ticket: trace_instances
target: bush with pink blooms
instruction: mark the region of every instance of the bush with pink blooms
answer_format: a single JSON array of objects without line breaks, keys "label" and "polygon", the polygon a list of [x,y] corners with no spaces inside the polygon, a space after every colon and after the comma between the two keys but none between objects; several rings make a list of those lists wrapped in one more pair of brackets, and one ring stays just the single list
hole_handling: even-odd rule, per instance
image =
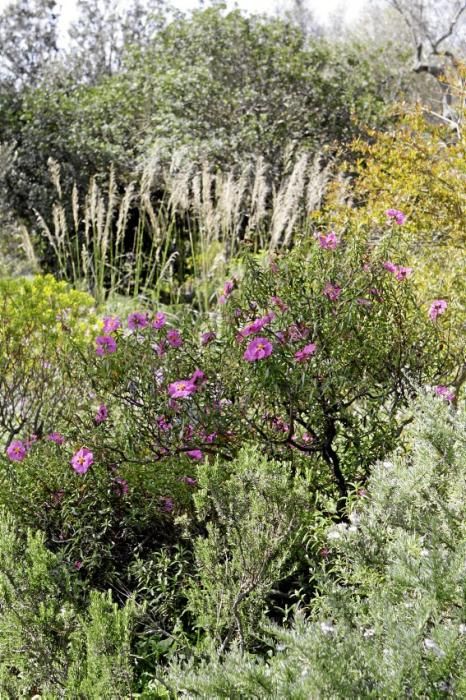
[{"label": "bush with pink blooms", "polygon": [[[237,637],[255,645],[253,630],[236,635],[236,626],[244,623],[236,597],[242,600],[241,543],[224,528],[244,528],[244,541],[255,539],[250,522],[225,519],[227,504],[206,477],[211,467],[231,485],[240,483],[246,447],[250,474],[254,453],[260,453],[260,494],[244,493],[244,501],[263,515],[275,482],[264,475],[276,471],[283,476],[278,502],[286,497],[282,512],[293,514],[291,531],[279,539],[287,548],[272,547],[275,573],[245,595],[244,609],[259,620],[266,610],[280,619],[293,601],[308,603],[314,594],[308,568],[321,556],[321,548],[307,543],[318,540],[322,520],[345,520],[347,503],[356,487],[362,493],[373,464],[396,447],[405,425],[411,421],[410,402],[423,386],[445,403],[455,406],[457,385],[451,379],[456,360],[448,348],[449,308],[445,299],[419,299],[415,288],[416,270],[406,266],[402,246],[394,233],[375,245],[361,232],[319,232],[283,255],[244,258],[240,277],[226,281],[215,308],[205,315],[186,309],[139,308],[127,316],[106,314],[97,324],[90,324],[86,342],[69,340],[59,362],[66,380],[59,405],[41,414],[41,430],[33,433],[28,422],[11,433],[0,458],[0,506],[12,513],[21,532],[31,528],[44,532],[46,541],[87,590],[112,588],[120,602],[132,593],[143,605],[136,655],[165,654],[170,644],[189,646],[195,629],[209,641],[216,609],[212,585],[220,573],[233,587],[229,594],[233,608],[221,626],[225,649]],[[222,552],[217,573],[204,574],[198,561],[216,559],[209,552]],[[204,591],[195,606],[182,591]],[[238,574],[231,578],[226,562],[235,560]],[[203,507],[196,495],[202,481]],[[146,635],[157,629],[156,641]]]},{"label": "bush with pink blooms", "polygon": [[226,282],[217,311],[206,318],[189,311],[175,317],[158,309],[134,311],[126,319],[107,315],[102,322],[102,332],[85,352],[77,348],[69,367],[70,378],[80,389],[80,403],[68,407],[67,419],[46,429],[64,432],[67,446],[35,444],[31,450],[10,446],[11,458],[32,464],[51,493],[61,490],[60,477],[52,485],[40,466],[52,450],[55,464],[60,450],[63,455],[59,474],[91,484],[95,479],[108,494],[122,496],[114,478],[122,478],[130,496],[148,503],[163,520],[168,512],[177,517],[189,512],[190,492],[185,480],[196,477],[196,465],[217,456],[228,463],[245,443],[251,443],[275,459],[289,461],[310,475],[312,496],[341,512],[352,485],[366,481],[372,464],[392,449],[410,415],[406,405],[423,384],[445,386],[452,363],[444,337],[448,322],[447,303],[439,299],[428,305],[417,298],[411,274],[393,274],[404,269],[402,249],[393,247],[389,239],[371,246],[363,235],[329,233],[302,242],[292,253],[260,263],[251,257],[245,260],[243,279]]}]

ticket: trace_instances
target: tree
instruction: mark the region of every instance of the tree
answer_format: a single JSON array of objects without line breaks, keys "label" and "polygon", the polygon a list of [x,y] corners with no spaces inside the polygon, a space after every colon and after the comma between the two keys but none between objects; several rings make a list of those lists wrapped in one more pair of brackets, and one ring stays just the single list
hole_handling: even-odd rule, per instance
[{"label": "tree", "polygon": [[130,46],[141,48],[149,43],[164,24],[163,8],[166,0],[155,0],[151,5],[150,10],[145,0],[131,0],[123,5],[117,0],[79,0],[77,4],[79,15],[69,28],[69,49],[67,53],[68,62],[78,80],[95,83],[100,79],[118,73],[122,70],[125,53]]},{"label": "tree", "polygon": [[457,128],[453,106],[453,96],[448,82],[446,78],[451,69],[458,69],[461,55],[461,42],[466,26],[466,2],[462,0],[449,0],[441,2],[437,0],[389,0],[390,5],[398,12],[410,32],[414,53],[415,60],[413,70],[417,73],[426,73],[433,76],[437,80],[442,92],[442,111],[441,116],[443,120]]},{"label": "tree", "polygon": [[59,17],[56,0],[17,0],[8,5],[0,16],[0,44],[1,48],[0,63],[0,81],[11,83],[18,89],[25,85],[34,85],[38,83],[45,70],[58,53],[57,39],[58,23]]}]

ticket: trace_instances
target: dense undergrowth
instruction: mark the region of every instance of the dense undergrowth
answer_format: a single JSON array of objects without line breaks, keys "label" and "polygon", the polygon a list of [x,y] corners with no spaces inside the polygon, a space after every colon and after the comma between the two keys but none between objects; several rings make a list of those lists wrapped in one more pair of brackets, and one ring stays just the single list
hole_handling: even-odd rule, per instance
[{"label": "dense undergrowth", "polygon": [[[98,4],[83,3],[79,46],[53,54],[53,2],[38,0],[26,13],[26,2],[0,16],[0,39],[8,48],[0,64],[0,696],[55,698],[437,698],[466,696],[464,553],[465,428],[464,385],[464,192],[463,69],[457,60],[434,87],[449,96],[454,118],[434,123],[429,107],[385,106],[403,92],[413,98],[402,28],[395,26],[401,43],[362,42],[349,32],[334,40],[287,18],[246,17],[219,4],[183,17],[162,6],[150,15],[136,2],[123,22],[104,20]],[[22,54],[8,43],[10,25],[26,40]],[[382,61],[382,43],[392,62]]]}]

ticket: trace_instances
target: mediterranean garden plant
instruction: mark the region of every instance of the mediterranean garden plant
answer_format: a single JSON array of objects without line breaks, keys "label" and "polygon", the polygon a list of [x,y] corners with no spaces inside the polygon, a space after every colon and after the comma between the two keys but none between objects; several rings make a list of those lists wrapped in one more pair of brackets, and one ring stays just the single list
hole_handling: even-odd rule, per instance
[{"label": "mediterranean garden plant", "polygon": [[443,398],[424,397],[411,407],[417,418],[407,431],[408,451],[398,449],[390,458],[376,465],[364,491],[351,500],[349,523],[328,527],[319,580],[320,594],[309,609],[300,611],[292,629],[268,625],[263,631],[271,650],[267,658],[233,652],[223,660],[216,658],[195,668],[181,665],[172,669],[170,680],[172,689],[182,696],[228,698],[330,697],[335,698],[463,697],[466,691],[464,659],[466,648],[466,631],[464,567],[466,544],[464,519],[466,446],[464,406],[456,413]]}]

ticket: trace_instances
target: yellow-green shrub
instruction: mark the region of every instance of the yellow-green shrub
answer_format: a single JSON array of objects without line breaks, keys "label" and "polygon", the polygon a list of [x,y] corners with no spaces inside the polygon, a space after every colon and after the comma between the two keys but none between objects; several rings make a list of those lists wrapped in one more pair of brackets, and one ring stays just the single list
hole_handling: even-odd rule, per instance
[{"label": "yellow-green shrub", "polygon": [[65,405],[64,398],[78,392],[67,381],[67,360],[71,346],[86,346],[97,331],[97,322],[93,312],[93,300],[89,295],[71,289],[65,282],[58,282],[51,276],[38,276],[30,279],[21,278],[0,280],[0,441],[11,439],[19,433],[39,433],[48,428],[52,415],[56,418]]},{"label": "yellow-green shrub", "polygon": [[[464,273],[466,258],[466,200],[464,192],[466,173],[466,133],[452,130],[451,125],[433,123],[430,114],[419,107],[402,115],[396,127],[386,132],[369,131],[369,142],[359,140],[353,143],[352,163],[344,166],[344,176],[330,189],[323,212],[313,213],[313,220],[320,225],[346,229],[370,225],[375,237],[384,235],[384,228],[377,225],[384,217],[384,212],[391,207],[401,210],[407,215],[406,223],[396,233],[407,238],[411,259],[405,262],[416,270],[413,278],[421,288],[425,297],[434,299],[440,296],[448,301],[457,326],[466,319],[466,284]],[[353,176],[350,186],[342,189],[341,182],[348,182],[349,172]]]}]

